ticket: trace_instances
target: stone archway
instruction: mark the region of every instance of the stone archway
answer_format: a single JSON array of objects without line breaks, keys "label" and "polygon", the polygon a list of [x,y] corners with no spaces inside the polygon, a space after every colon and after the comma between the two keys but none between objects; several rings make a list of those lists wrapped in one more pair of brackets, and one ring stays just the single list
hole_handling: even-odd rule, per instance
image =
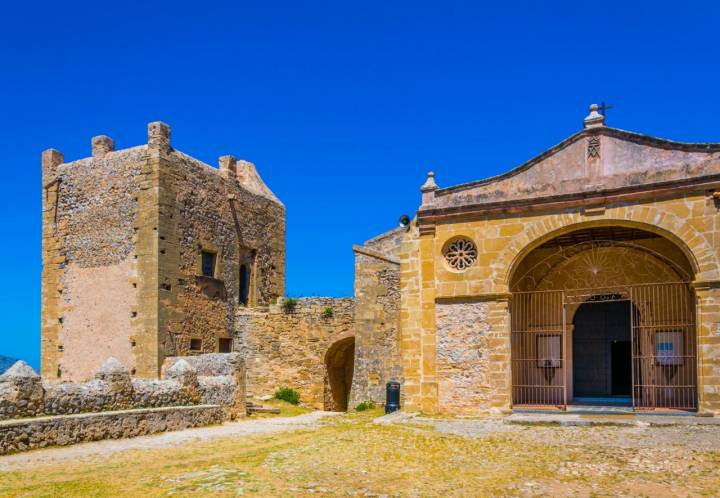
[{"label": "stone archway", "polygon": [[334,411],[347,411],[352,384],[355,352],[355,336],[350,336],[337,341],[330,346],[325,356],[325,366],[326,370],[325,383],[325,410]]},{"label": "stone archway", "polygon": [[681,248],[672,241],[652,232],[620,226],[604,226],[566,232],[535,247],[513,268],[511,318],[511,350],[513,401],[514,405],[564,405],[582,398],[614,402],[627,394],[629,381],[631,390],[629,401],[637,408],[697,409],[697,354],[694,301],[692,296],[693,266]]}]

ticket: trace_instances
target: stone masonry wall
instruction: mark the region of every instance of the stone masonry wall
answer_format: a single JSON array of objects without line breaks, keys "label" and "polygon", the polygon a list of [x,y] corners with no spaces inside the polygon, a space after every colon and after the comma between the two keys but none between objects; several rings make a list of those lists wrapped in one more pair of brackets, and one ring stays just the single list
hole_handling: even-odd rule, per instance
[{"label": "stone masonry wall", "polygon": [[403,381],[400,354],[399,327],[400,299],[400,267],[398,259],[400,244],[405,233],[405,229],[394,229],[367,242],[361,247],[355,247],[355,324],[356,343],[355,364],[352,391],[353,405],[370,399],[379,405],[385,403],[385,384],[389,381]]},{"label": "stone masonry wall", "polygon": [[[267,308],[246,308],[238,310],[235,349],[245,358],[248,398],[270,396],[279,388],[285,386],[293,388],[300,392],[302,402],[314,408],[322,409],[325,405],[326,376],[325,355],[332,344],[353,335],[353,300],[349,298],[301,298],[292,311],[285,310],[281,305],[272,305]],[[326,309],[332,309],[332,316],[326,316]]]},{"label": "stone masonry wall", "polygon": [[174,367],[177,363],[182,361],[186,362],[197,372],[198,386],[202,403],[219,405],[224,406],[230,418],[243,418],[246,413],[245,396],[246,382],[245,360],[237,353],[217,353],[183,357],[170,357],[165,359],[162,370],[164,375]]},{"label": "stone masonry wall", "polygon": [[[266,305],[284,293],[285,249],[285,208],[273,195],[262,195],[244,188],[236,175],[229,175],[174,150],[170,155],[173,168],[168,170],[166,179],[168,186],[173,192],[175,203],[171,210],[172,217],[161,213],[161,224],[166,226],[167,236],[161,244],[166,253],[160,256],[160,272],[161,294],[169,296],[165,318],[161,317],[160,329],[167,331],[168,341],[165,346],[165,353],[170,356],[217,352],[220,337],[232,340],[236,310],[240,305],[240,265],[247,265],[250,275],[249,306]],[[200,254],[203,249],[217,254],[215,278],[201,277]],[[190,339],[200,339],[200,350],[190,351]],[[245,167],[255,167],[244,162]]]},{"label": "stone masonry wall", "polygon": [[174,431],[223,423],[226,417],[222,407],[213,405],[154,408],[45,417],[30,419],[0,421],[0,455],[53,446],[61,446],[99,440],[128,438],[168,431]]},{"label": "stone masonry wall", "polygon": [[44,168],[43,269],[43,333],[42,352],[44,377],[65,380],[86,380],[99,368],[102,360],[110,356],[117,357],[129,370],[136,367],[131,343],[134,332],[133,313],[137,312],[137,289],[134,229],[144,156],[143,147],[138,147],[119,152],[112,152],[65,164]]},{"label": "stone masonry wall", "polygon": [[488,378],[489,357],[492,352],[488,342],[490,327],[488,320],[489,303],[480,302],[457,302],[453,303],[437,303],[436,308],[437,347],[439,411],[458,414],[475,414],[490,407],[489,401],[493,391]]},{"label": "stone masonry wall", "polygon": [[165,380],[149,380],[134,378],[113,358],[108,359],[97,373],[94,380],[83,383],[56,383],[44,381],[24,362],[18,362],[0,377],[0,420],[53,415],[60,415],[133,409],[204,404],[215,404],[221,406],[229,418],[244,417],[244,365],[238,353],[219,355],[201,361],[219,366],[200,370],[207,375],[198,376],[198,369],[183,359],[176,359],[165,371]]}]

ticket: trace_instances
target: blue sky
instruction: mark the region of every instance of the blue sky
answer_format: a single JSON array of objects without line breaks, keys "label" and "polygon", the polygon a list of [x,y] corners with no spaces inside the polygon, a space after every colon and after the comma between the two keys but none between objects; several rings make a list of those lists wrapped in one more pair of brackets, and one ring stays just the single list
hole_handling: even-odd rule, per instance
[{"label": "blue sky", "polygon": [[718,2],[531,2],[192,2],[66,2],[5,3],[0,21],[0,160],[3,167],[0,195],[4,285],[0,286],[0,353],[39,363],[41,150],[52,146],[64,152],[67,161],[89,155],[92,135],[107,134],[122,148],[146,142],[146,123],[160,119],[172,125],[174,147],[214,165],[220,155],[232,154],[256,163],[263,178],[287,206],[287,295],[351,295],[354,259],[350,247],[394,226],[399,215],[416,211],[426,171],[434,168],[441,187],[497,174],[514,167],[577,131],[590,103],[604,100],[617,106],[607,113],[609,125],[678,140],[720,141]]}]

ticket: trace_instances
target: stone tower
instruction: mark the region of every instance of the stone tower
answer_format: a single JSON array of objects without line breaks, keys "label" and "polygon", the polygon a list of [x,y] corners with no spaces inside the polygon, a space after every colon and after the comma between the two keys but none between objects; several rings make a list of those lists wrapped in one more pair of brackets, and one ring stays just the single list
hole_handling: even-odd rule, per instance
[{"label": "stone tower", "polygon": [[62,153],[50,148],[42,154],[43,252],[42,294],[42,376],[49,379],[78,381],[90,378],[107,356],[117,357],[135,376],[157,378],[164,356],[231,350],[236,308],[267,304],[283,294],[285,273],[285,207],[262,181],[253,164],[227,155],[220,158],[218,170],[171,147],[169,126],[159,121],[148,125],[148,144],[116,151],[112,139],[103,135],[92,139],[92,157],[66,163]]}]

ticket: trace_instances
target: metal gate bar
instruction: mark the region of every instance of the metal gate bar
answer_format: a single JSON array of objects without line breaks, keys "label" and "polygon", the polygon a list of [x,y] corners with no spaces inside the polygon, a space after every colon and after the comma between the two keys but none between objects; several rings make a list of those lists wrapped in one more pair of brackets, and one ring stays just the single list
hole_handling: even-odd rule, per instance
[{"label": "metal gate bar", "polygon": [[563,351],[565,347],[565,314],[563,310],[564,295],[562,291],[550,291],[548,292],[521,292],[513,294],[511,305],[511,344],[512,392],[514,404],[521,405],[546,405],[566,407],[566,386],[565,363]]},{"label": "metal gate bar", "polygon": [[635,410],[666,409],[697,410],[697,356],[694,296],[687,282],[567,290],[518,292],[512,294],[511,307],[511,356],[513,404],[517,406],[548,406],[567,407],[567,385],[570,372],[566,371],[568,305],[576,307],[587,302],[626,300],[631,301],[631,348],[632,402]]},{"label": "metal gate bar", "polygon": [[632,315],[633,407],[638,410],[643,410],[659,408],[670,409],[697,410],[697,354],[694,297],[687,283],[672,283],[670,284],[637,285],[632,287],[632,301],[634,305]]}]

